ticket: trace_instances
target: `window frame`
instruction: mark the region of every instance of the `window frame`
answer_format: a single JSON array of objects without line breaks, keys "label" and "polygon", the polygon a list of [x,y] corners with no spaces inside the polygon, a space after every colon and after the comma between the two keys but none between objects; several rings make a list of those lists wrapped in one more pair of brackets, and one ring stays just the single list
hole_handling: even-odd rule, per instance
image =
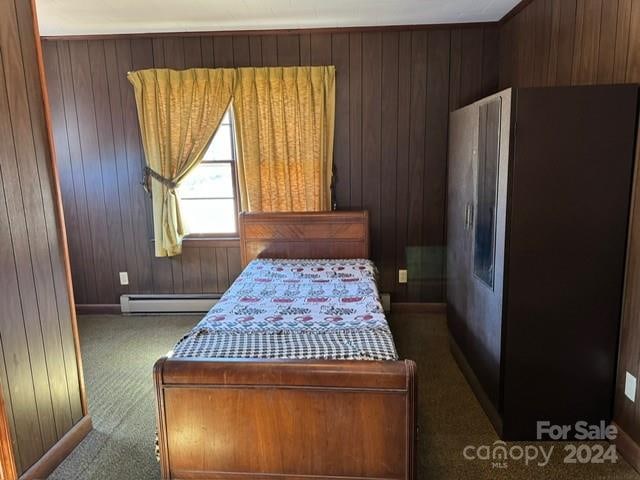
[{"label": "window frame", "polygon": [[[204,165],[229,164],[231,169],[233,204],[235,232],[219,233],[207,232],[190,233],[183,238],[183,245],[195,244],[193,246],[208,246],[206,241],[214,241],[210,246],[228,246],[222,244],[228,241],[235,241],[239,240],[239,212],[240,214],[238,195],[239,188],[237,174],[237,160],[238,154],[236,146],[236,134],[234,112],[231,104],[228,108],[231,143],[231,153],[233,158],[229,160],[204,160],[197,166]],[[207,147],[207,150],[211,145],[215,137],[215,133]],[[198,199],[186,199],[183,201],[192,201]],[[216,245],[216,242],[221,243],[221,245]],[[183,202],[182,197],[179,201]],[[220,126],[224,125],[221,122]]]}]

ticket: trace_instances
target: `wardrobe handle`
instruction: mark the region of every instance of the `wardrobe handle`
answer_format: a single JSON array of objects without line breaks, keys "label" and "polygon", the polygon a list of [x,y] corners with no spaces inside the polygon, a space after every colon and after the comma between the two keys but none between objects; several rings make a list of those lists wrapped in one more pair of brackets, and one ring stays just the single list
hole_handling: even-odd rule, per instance
[{"label": "wardrobe handle", "polygon": [[469,204],[468,202],[465,206],[465,213],[464,226],[465,230],[468,230],[469,228]]},{"label": "wardrobe handle", "polygon": [[471,229],[471,228],[473,224],[473,204],[471,203],[467,203],[465,209],[465,229],[467,230]]},{"label": "wardrobe handle", "polygon": [[469,230],[469,204],[467,203],[464,207],[464,228],[465,230]]}]

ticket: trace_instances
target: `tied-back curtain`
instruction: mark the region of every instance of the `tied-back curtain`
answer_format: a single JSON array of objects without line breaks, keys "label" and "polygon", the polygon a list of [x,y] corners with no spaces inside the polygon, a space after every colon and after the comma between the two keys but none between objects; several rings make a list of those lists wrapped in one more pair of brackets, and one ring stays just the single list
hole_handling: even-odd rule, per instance
[{"label": "tied-back curtain", "polygon": [[134,87],[140,126],[147,167],[146,172],[150,179],[153,204],[155,248],[156,257],[180,255],[182,239],[187,233],[180,214],[179,200],[176,190],[180,183],[201,161],[231,101],[235,80],[235,71],[231,69],[191,69],[187,70],[149,69],[129,73],[128,78]]},{"label": "tied-back curtain", "polygon": [[233,102],[238,140],[238,179],[242,208],[246,211],[314,211],[329,210],[331,206],[331,185],[333,162],[333,148],[335,105],[335,66],[306,67],[238,68]]}]

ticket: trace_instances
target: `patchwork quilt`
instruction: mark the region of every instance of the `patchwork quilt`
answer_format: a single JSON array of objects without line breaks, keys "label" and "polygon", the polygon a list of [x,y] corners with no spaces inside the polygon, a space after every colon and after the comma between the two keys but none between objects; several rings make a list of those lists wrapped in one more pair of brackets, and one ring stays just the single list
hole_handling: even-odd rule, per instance
[{"label": "patchwork quilt", "polygon": [[383,311],[375,281],[376,271],[372,262],[364,259],[327,260],[256,259],[249,264],[225,294],[198,324],[175,345],[173,357],[228,358],[393,360],[398,358],[390,331]]}]

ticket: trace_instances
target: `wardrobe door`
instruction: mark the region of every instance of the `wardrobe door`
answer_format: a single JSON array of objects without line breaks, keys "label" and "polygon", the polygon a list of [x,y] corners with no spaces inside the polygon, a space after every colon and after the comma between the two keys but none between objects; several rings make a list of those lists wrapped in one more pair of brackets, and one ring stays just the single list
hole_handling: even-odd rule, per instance
[{"label": "wardrobe door", "polygon": [[468,354],[468,359],[473,367],[478,379],[496,410],[500,411],[500,373],[502,334],[502,299],[505,221],[506,217],[509,124],[510,90],[478,103],[478,146],[473,165],[473,183],[474,221],[471,236],[472,249],[467,304],[468,324],[474,336]]},{"label": "wardrobe door", "polygon": [[637,124],[638,89],[636,85],[559,87],[518,89],[516,147],[512,162],[510,197],[508,284],[505,303],[504,384],[504,407],[505,435],[510,439],[536,438],[536,421],[543,419],[558,425],[570,425],[583,420],[592,425],[611,417],[627,238],[629,206]]},{"label": "wardrobe door", "polygon": [[471,236],[473,221],[473,163],[477,148],[477,105],[472,105],[451,113],[450,124],[448,180],[447,257],[447,297],[449,330],[463,353],[467,354],[469,347],[469,332],[467,310],[469,280],[471,273]]}]

